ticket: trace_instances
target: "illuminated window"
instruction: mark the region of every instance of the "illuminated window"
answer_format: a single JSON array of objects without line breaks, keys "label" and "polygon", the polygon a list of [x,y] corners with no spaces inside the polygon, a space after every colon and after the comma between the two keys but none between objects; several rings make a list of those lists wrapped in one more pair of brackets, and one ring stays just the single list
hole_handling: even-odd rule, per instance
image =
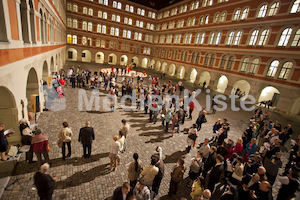
[{"label": "illuminated window", "polygon": [[221,39],[221,33],[220,31],[217,35],[215,42],[215,45],[218,45]]},{"label": "illuminated window", "polygon": [[125,7],[125,11],[128,11],[129,13],[129,5],[126,5]]},{"label": "illuminated window", "polygon": [[116,22],[120,22],[120,17],[121,16],[117,15],[116,20]]},{"label": "illuminated window", "polygon": [[118,2],[117,7],[117,9],[121,9],[122,5],[120,2]]},{"label": "illuminated window", "polygon": [[107,13],[105,12],[103,12],[103,19],[107,19]]},{"label": "illuminated window", "polygon": [[101,25],[99,23],[97,26],[97,33],[101,33]]},{"label": "illuminated window", "polygon": [[138,40],[141,41],[142,39],[142,33],[139,33],[138,36]]},{"label": "illuminated window", "polygon": [[70,3],[67,4],[67,9],[68,11],[72,11],[72,4]]},{"label": "illuminated window", "polygon": [[249,10],[249,8],[245,8],[242,13],[241,18],[241,20],[246,20],[248,16]]},{"label": "illuminated window", "polygon": [[116,28],[115,31],[115,36],[119,36],[119,28]]},{"label": "illuminated window", "polygon": [[144,16],[145,14],[145,10],[143,8],[141,11],[141,15]]},{"label": "illuminated window", "polygon": [[106,34],[106,25],[103,25],[102,28],[102,34]]},{"label": "illuminated window", "polygon": [[113,1],[113,8],[117,8],[117,2],[115,1]]},{"label": "illuminated window", "polygon": [[72,20],[73,19],[69,18],[67,20],[67,27],[72,27]]},{"label": "illuminated window", "polygon": [[92,23],[90,21],[88,24],[88,31],[92,31]]},{"label": "illuminated window", "polygon": [[259,31],[258,30],[254,30],[252,33],[249,41],[249,45],[255,45],[256,43]]},{"label": "illuminated window", "polygon": [[258,41],[258,45],[262,46],[266,44],[269,33],[269,29],[267,29],[262,32]]},{"label": "illuminated window", "polygon": [[233,45],[239,45],[241,39],[242,33],[242,31],[238,31],[235,37],[235,39],[233,43]]},{"label": "illuminated window", "polygon": [[270,65],[269,70],[268,68],[267,76],[272,77],[274,77],[278,68],[279,64],[279,61],[278,60],[274,60]]},{"label": "illuminated window", "polygon": [[219,22],[220,13],[216,13],[214,17],[214,21],[212,22],[217,23]]},{"label": "illuminated window", "polygon": [[92,16],[93,16],[93,9],[89,8],[89,15]]},{"label": "illuminated window", "polygon": [[267,9],[267,5],[262,5],[259,10],[257,17],[260,18],[262,18],[266,16]]},{"label": "illuminated window", "polygon": [[129,29],[127,32],[127,38],[130,39],[131,39],[131,31]]},{"label": "illuminated window", "polygon": [[87,22],[85,21],[83,21],[82,26],[82,30],[87,30]]},{"label": "illuminated window", "polygon": [[73,12],[78,12],[78,6],[77,5],[73,5]]},{"label": "illuminated window", "polygon": [[72,42],[73,44],[77,44],[77,36],[75,35],[73,35]]},{"label": "illuminated window", "polygon": [[239,20],[240,16],[240,14],[241,10],[239,9],[235,11],[234,15],[232,20],[235,21]]},{"label": "illuminated window", "polygon": [[73,28],[76,28],[77,30],[78,26],[78,22],[75,18],[73,21]]},{"label": "illuminated window", "polygon": [[87,44],[87,41],[86,37],[82,37],[82,44],[85,45]]},{"label": "illuminated window", "polygon": [[126,16],[124,19],[124,24],[128,24],[128,18]]},{"label": "illuminated window", "polygon": [[299,47],[300,45],[300,29],[298,29],[296,33],[292,42],[291,46],[294,46],[297,47],[295,46]]},{"label": "illuminated window", "polygon": [[208,24],[209,20],[209,16],[207,15],[205,18],[205,24]]},{"label": "illuminated window", "polygon": [[134,11],[134,7],[132,6],[130,6],[130,12],[133,13]]},{"label": "illuminated window", "polygon": [[83,14],[87,14],[87,7],[83,7]]},{"label": "illuminated window", "polygon": [[200,33],[197,33],[195,38],[195,42],[193,43],[198,44],[199,43],[200,37]]},{"label": "illuminated window", "polygon": [[249,73],[255,74],[253,73],[255,73],[258,66],[259,60],[260,59],[254,59],[251,64],[250,66]]},{"label": "illuminated window", "polygon": [[199,44],[203,44],[205,37],[205,33],[202,33]]},{"label": "illuminated window", "polygon": [[293,66],[293,63],[291,62],[285,62],[280,72],[279,77],[281,79],[286,79],[284,80],[288,79],[288,78]]},{"label": "illuminated window", "polygon": [[296,13],[300,12],[300,0],[295,0],[291,9],[290,13]]},{"label": "illuminated window", "polygon": [[212,45],[213,44],[215,33],[211,33],[209,41],[209,43],[207,44]]},{"label": "illuminated window", "polygon": [[226,11],[222,12],[220,20],[220,22],[225,22],[226,20],[226,12],[224,12]]},{"label": "illuminated window", "polygon": [[129,18],[128,23],[130,25],[132,25],[132,20],[133,19]]},{"label": "illuminated window", "polygon": [[276,2],[272,4],[269,11],[268,16],[273,16],[277,14],[279,6],[279,2]]},{"label": "illuminated window", "polygon": [[282,33],[279,41],[278,46],[287,46],[288,42],[292,32],[292,29],[290,28],[286,28]]},{"label": "illuminated window", "polygon": [[112,14],[111,20],[114,21],[116,21],[116,15],[114,14]]},{"label": "illuminated window", "polygon": [[244,72],[246,71],[249,64],[249,58],[244,58],[243,62],[242,63],[241,70],[239,71]]},{"label": "illuminated window", "polygon": [[68,34],[67,37],[67,43],[72,43],[72,35]]},{"label": "illuminated window", "polygon": [[98,18],[102,18],[102,11],[98,11]]},{"label": "illuminated window", "polygon": [[230,32],[230,33],[227,40],[227,45],[231,45],[233,41],[234,35],[234,31]]}]

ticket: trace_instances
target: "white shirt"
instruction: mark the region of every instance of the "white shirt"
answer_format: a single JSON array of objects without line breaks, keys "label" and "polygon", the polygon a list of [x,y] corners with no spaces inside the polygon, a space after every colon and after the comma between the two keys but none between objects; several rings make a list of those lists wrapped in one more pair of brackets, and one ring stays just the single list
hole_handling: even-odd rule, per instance
[{"label": "white shirt", "polygon": [[119,154],[120,148],[120,143],[117,141],[115,141],[111,143],[110,148],[110,153],[115,154]]}]

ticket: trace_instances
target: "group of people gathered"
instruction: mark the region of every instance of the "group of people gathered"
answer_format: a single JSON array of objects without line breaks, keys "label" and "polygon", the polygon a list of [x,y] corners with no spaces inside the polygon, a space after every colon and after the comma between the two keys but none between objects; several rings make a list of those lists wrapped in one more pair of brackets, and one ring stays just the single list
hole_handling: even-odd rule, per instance
[{"label": "group of people gathered", "polygon": [[[213,136],[200,142],[197,139],[201,133],[202,124],[207,122],[206,116],[209,112],[204,109],[200,110],[195,122],[191,127],[183,129],[187,144],[184,153],[189,154],[192,148],[198,148],[196,155],[192,158],[190,168],[186,166],[184,158],[180,158],[172,169],[168,195],[171,197],[176,195],[179,186],[190,190],[190,197],[182,197],[182,199],[189,198],[198,200],[203,199],[214,199],[216,190],[223,191],[218,199],[225,200],[230,199],[234,200],[239,199],[246,200],[250,199],[265,200],[272,200],[272,186],[277,178],[282,184],[276,200],[287,200],[293,198],[299,186],[299,177],[300,139],[291,143],[293,144],[288,163],[286,164],[284,172],[277,177],[279,171],[283,164],[281,160],[281,148],[284,143],[289,140],[293,132],[290,124],[283,128],[279,122],[270,120],[270,114],[259,107],[249,121],[249,126],[235,143],[228,135],[231,127],[227,119],[218,119],[212,126]],[[184,126],[185,120],[193,120],[192,114],[195,108],[195,103],[191,100],[187,111],[184,107],[185,98],[181,98],[184,87],[182,81],[174,84],[170,81],[166,83],[161,81],[156,75],[152,77],[150,75],[145,82],[142,77],[137,77],[137,84],[134,83],[134,78],[122,77],[121,84],[122,95],[131,94],[134,89],[137,94],[137,109],[144,110],[145,114],[149,114],[149,121],[155,124],[160,116],[164,132],[168,132],[171,125],[171,138],[176,131],[180,132],[180,124]],[[157,147],[150,159],[150,164],[145,166],[140,162],[138,153],[133,153],[133,160],[128,167],[128,181],[113,192],[113,200],[126,199],[149,200],[158,195],[161,182],[165,174],[162,147]],[[31,163],[34,151],[42,170],[36,174],[37,183],[41,180],[54,182],[57,177],[48,178],[49,165],[43,165],[42,154],[46,163],[51,163],[48,154],[50,149],[48,139],[39,128],[32,132],[26,120],[21,120],[20,129],[22,136],[22,144],[30,145],[30,149],[26,154],[26,160]],[[96,87],[101,88],[103,80],[105,90],[118,97],[117,77],[120,71],[109,73],[93,74],[88,70],[81,70],[76,76],[85,77],[85,81],[77,81],[78,87],[88,84],[92,89]],[[129,130],[129,125],[124,118],[122,122],[123,126],[117,135],[114,135],[109,147],[110,171],[116,171],[121,159],[121,154],[125,152]],[[67,122],[62,122],[63,127],[58,136],[57,145],[62,148],[62,160],[71,157],[71,142],[73,134]],[[94,130],[88,120],[84,127],[80,129],[78,141],[83,144],[83,158],[89,158],[91,154],[92,142],[95,138]],[[75,68],[71,68],[68,74],[69,81],[75,88]],[[179,94],[180,99],[179,104],[173,99],[166,98],[166,94],[173,95]],[[45,194],[41,192],[45,188],[36,183],[40,195],[52,195],[53,191]],[[160,95],[163,100],[162,104],[158,103],[155,98],[150,97],[154,94]],[[186,171],[188,174],[188,180],[186,186],[182,185]],[[195,95],[195,91],[189,91],[189,97]],[[155,111],[149,107],[160,108]],[[59,79],[65,79],[63,73]],[[66,145],[69,150],[66,156]],[[96,75],[98,80],[92,78]],[[142,102],[141,95],[145,97]],[[148,98],[152,100],[149,104]]]}]

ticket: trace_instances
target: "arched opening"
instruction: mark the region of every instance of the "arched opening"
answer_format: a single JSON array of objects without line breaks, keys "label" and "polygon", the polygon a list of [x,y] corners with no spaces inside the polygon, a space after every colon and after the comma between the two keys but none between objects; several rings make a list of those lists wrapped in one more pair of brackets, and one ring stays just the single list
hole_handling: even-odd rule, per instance
[{"label": "arched opening", "polygon": [[77,50],[73,48],[69,48],[67,52],[68,52],[68,56],[67,59],[71,61],[77,61]]},{"label": "arched opening", "polygon": [[203,88],[203,85],[205,85],[204,88],[207,88],[209,85],[211,77],[209,72],[205,71],[200,74],[199,83],[202,88]]},{"label": "arched opening", "polygon": [[192,83],[194,83],[196,79],[197,75],[197,70],[193,68],[192,67],[189,77],[189,81]]},{"label": "arched opening", "polygon": [[18,109],[16,108],[16,104],[15,99],[13,95],[10,90],[9,91],[6,87],[0,86],[0,97],[1,95],[0,102],[0,122],[4,124],[6,129],[11,128],[17,132],[9,137],[7,137],[7,139],[10,145],[13,145],[17,143],[20,143],[21,138],[20,134],[17,134],[19,129],[18,118]]},{"label": "arched opening", "polygon": [[161,62],[160,61],[156,61],[155,70],[160,71],[161,66]]},{"label": "arched opening", "polygon": [[57,71],[55,66],[54,63],[54,59],[55,58],[51,57],[50,68],[51,72],[56,72]]},{"label": "arched opening", "polygon": [[147,58],[143,58],[142,60],[142,64],[141,67],[146,68],[147,68],[148,62],[149,62]]},{"label": "arched opening", "polygon": [[[33,96],[39,96],[39,86],[38,81],[37,74],[34,68],[31,68],[28,74],[26,92],[26,96],[28,104],[27,105],[28,112],[36,113],[35,112],[35,111],[39,111],[39,101],[37,102],[33,100],[37,99]],[[38,109],[35,109],[36,108]]]},{"label": "arched opening", "polygon": [[117,61],[117,57],[114,53],[110,53],[112,54],[109,54],[108,59],[108,64],[115,65]]},{"label": "arched opening", "polygon": [[91,62],[91,52],[88,50],[83,50],[82,53],[82,62]]},{"label": "arched opening", "polygon": [[266,87],[262,90],[258,99],[258,102],[264,102],[271,101],[271,102],[270,106],[275,107],[276,107],[276,106],[278,102],[280,97],[280,93],[279,90],[272,86],[267,86],[269,87]]},{"label": "arched opening", "polygon": [[23,39],[24,43],[29,43],[29,38],[28,23],[27,6],[26,0],[21,0],[20,9],[21,18],[22,34]]},{"label": "arched opening", "polygon": [[220,93],[224,93],[227,87],[228,83],[228,78],[224,75],[222,75],[219,79],[217,85],[217,89],[216,91]]},{"label": "arched opening", "polygon": [[290,112],[293,114],[298,115],[300,115],[300,97],[298,97],[294,102],[294,103],[291,108]]},{"label": "arched opening", "polygon": [[36,43],[36,39],[35,28],[35,24],[34,20],[35,16],[35,9],[34,11],[32,0],[29,0],[30,12],[30,25],[31,35],[31,39],[32,43]]},{"label": "arched opening", "polygon": [[177,76],[179,79],[183,79],[185,74],[185,67],[184,66],[180,66],[178,70]]},{"label": "arched opening", "polygon": [[247,81],[243,80],[240,80],[236,82],[233,86],[233,91],[235,95],[239,96],[242,100],[246,99],[246,97],[249,93],[251,87],[249,83]]},{"label": "arched opening", "polygon": [[135,64],[137,66],[139,63],[139,59],[135,56],[133,57],[132,58],[132,64]]},{"label": "arched opening", "polygon": [[155,65],[155,60],[153,58],[150,63],[150,68],[153,69],[154,69]]},{"label": "arched opening", "polygon": [[168,72],[170,76],[173,76],[174,75],[176,70],[176,66],[173,64],[172,63],[169,67],[169,71]]},{"label": "arched opening", "polygon": [[95,63],[104,63],[104,53],[102,52],[97,52],[95,55]]},{"label": "arched opening", "polygon": [[129,58],[125,55],[122,55],[120,58],[120,65],[127,65],[128,59]]},{"label": "arched opening", "polygon": [[43,82],[47,81],[48,75],[48,66],[46,61],[44,61],[42,75]]},{"label": "arched opening", "polygon": [[164,73],[166,72],[167,68],[167,63],[165,61],[162,65],[161,72]]}]

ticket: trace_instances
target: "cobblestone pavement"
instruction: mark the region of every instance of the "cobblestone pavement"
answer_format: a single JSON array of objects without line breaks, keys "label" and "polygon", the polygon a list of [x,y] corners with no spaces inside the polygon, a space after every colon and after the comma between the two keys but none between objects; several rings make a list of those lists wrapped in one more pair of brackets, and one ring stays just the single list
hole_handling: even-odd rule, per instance
[{"label": "cobblestone pavement", "polygon": [[[131,162],[133,153],[137,151],[144,166],[149,165],[151,156],[157,146],[162,146],[165,165],[165,175],[162,181],[159,194],[156,199],[169,199],[167,195],[169,185],[171,168],[177,162],[178,158],[184,156],[187,168],[189,169],[191,157],[196,155],[197,148],[193,148],[190,154],[184,154],[187,136],[182,133],[176,134],[172,138],[168,138],[170,133],[164,133],[160,120],[157,124],[149,123],[148,116],[141,111],[134,111],[126,112],[119,108],[114,112],[108,112],[101,109],[98,111],[78,111],[78,88],[74,89],[66,88],[65,93],[67,107],[66,110],[54,112],[43,112],[38,120],[39,126],[49,138],[51,152],[50,150],[51,165],[50,174],[57,176],[56,188],[53,195],[53,199],[99,199],[101,200],[108,199],[112,196],[113,190],[127,180],[127,164]],[[37,199],[38,197],[34,187],[32,177],[39,167],[35,164],[28,164],[24,161],[26,156],[22,155],[21,161],[17,165],[11,181],[17,177],[22,179],[20,181],[21,185],[15,184],[4,192],[2,200],[17,199]],[[212,136],[212,126],[217,118],[228,118],[231,125],[231,130],[228,137],[235,141],[242,133],[247,126],[252,113],[243,111],[237,112],[229,111],[225,111],[212,115],[207,115],[207,122],[203,125],[196,143],[202,142],[204,138]],[[108,145],[112,140],[112,136],[118,133],[122,119],[126,119],[131,127],[127,140],[126,150],[121,156],[121,164],[114,173],[109,171]],[[72,157],[64,162],[61,158],[61,151],[56,144],[58,133],[62,126],[62,121],[68,121],[71,128],[74,134],[72,142]],[[95,135],[96,139],[92,146],[92,154],[91,158],[87,159],[82,158],[82,145],[77,141],[80,127],[83,127],[86,120],[91,120],[91,125],[95,130]],[[189,198],[190,189],[185,186],[187,181],[188,171],[185,174],[185,181],[179,185],[179,191],[174,199],[178,199],[182,196]],[[194,110],[193,121],[187,120],[185,124],[180,127],[180,129],[190,127],[195,120],[198,112]],[[277,182],[274,186],[274,196],[280,186]],[[281,118],[279,120],[285,125],[287,119]],[[91,94],[91,90],[85,90],[89,98]],[[204,95],[200,95],[200,102],[204,102]],[[101,90],[101,97],[106,96]],[[287,151],[283,157],[285,159]]]}]

